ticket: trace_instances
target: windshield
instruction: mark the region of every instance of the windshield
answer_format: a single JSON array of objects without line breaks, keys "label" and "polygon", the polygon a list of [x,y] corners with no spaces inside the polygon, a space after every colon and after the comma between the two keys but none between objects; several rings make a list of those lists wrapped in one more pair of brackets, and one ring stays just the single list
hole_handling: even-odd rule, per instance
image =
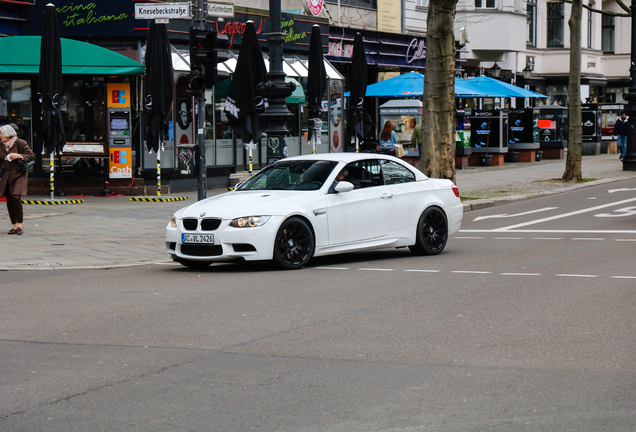
[{"label": "windshield", "polygon": [[338,162],[329,161],[307,160],[294,160],[292,161],[280,161],[272,164],[262,170],[242,184],[237,190],[317,190],[321,188],[326,180]]}]

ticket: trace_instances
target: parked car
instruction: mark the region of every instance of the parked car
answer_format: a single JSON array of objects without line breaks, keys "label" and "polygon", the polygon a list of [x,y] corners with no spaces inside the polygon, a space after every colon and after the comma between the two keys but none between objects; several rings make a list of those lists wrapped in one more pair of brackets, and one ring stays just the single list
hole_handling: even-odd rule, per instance
[{"label": "parked car", "polygon": [[270,164],[230,192],[202,200],[181,209],[172,216],[166,228],[165,240],[169,256],[187,267],[203,267],[215,262],[272,260],[283,269],[296,269],[305,266],[313,257],[348,252],[407,246],[417,255],[435,255],[443,251],[450,236],[459,230],[463,214],[458,188],[449,180],[428,178],[410,165],[392,156],[366,153],[340,153],[290,157]]}]

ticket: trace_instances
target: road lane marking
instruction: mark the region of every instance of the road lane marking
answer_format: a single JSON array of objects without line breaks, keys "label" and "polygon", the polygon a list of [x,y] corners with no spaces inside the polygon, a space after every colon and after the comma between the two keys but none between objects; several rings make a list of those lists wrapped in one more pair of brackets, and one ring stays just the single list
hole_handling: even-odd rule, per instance
[{"label": "road lane marking", "polygon": [[454,239],[484,239],[484,237],[451,237]]},{"label": "road lane marking", "polygon": [[631,191],[636,190],[636,188],[619,188],[621,189],[616,189],[608,190],[608,193],[613,193],[623,191]]},{"label": "road lane marking", "polygon": [[500,273],[500,275],[509,276],[541,276],[541,274],[537,273]]},{"label": "road lane marking", "polygon": [[550,210],[557,209],[559,207],[545,207],[547,208],[538,209],[520,213],[514,214],[504,214],[490,215],[478,217],[473,220],[474,222],[487,219],[498,218],[508,218],[522,216]]},{"label": "road lane marking", "polygon": [[599,276],[597,275],[593,275],[575,274],[557,274],[554,276],[561,277],[572,277],[591,278],[596,278]]},{"label": "road lane marking", "polygon": [[482,229],[460,230],[460,232],[465,233],[532,233],[541,234],[539,233],[548,234],[636,234],[636,230],[560,230],[532,229],[523,230],[517,229],[498,228],[500,229]]},{"label": "road lane marking", "polygon": [[580,214],[592,212],[602,209],[616,206],[636,201],[636,197],[624,200],[615,202],[592,207],[562,214],[535,220],[505,227],[496,229],[493,231],[504,231],[513,230],[517,228],[523,227],[564,218]]},{"label": "road lane marking", "polygon": [[350,268],[342,267],[331,267],[325,266],[323,267],[313,267],[316,269],[335,270],[347,270]]},{"label": "road lane marking", "polygon": [[455,273],[472,274],[492,274],[492,272],[482,271],[451,271],[451,273]]},{"label": "road lane marking", "polygon": [[604,238],[573,238],[571,239],[576,241],[580,240],[584,240],[597,241],[602,241],[606,239]]},{"label": "road lane marking", "polygon": [[406,272],[415,272],[432,273],[438,273],[442,271],[438,270],[430,270],[412,269],[403,270]]},{"label": "road lane marking", "polygon": [[545,237],[535,237],[537,238],[532,238],[532,240],[563,240],[563,238]]},{"label": "road lane marking", "polygon": [[636,241],[636,239],[615,239],[615,241],[620,242],[632,242]]},{"label": "road lane marking", "polygon": [[521,237],[495,237],[492,239],[497,240],[522,240],[525,238]]},{"label": "road lane marking", "polygon": [[636,279],[636,276],[611,276],[611,278],[616,279]]},{"label": "road lane marking", "polygon": [[628,216],[632,216],[636,215],[636,206],[630,206],[632,207],[627,207],[620,209],[618,209],[614,210],[614,213],[603,213],[595,215],[593,216],[595,217],[604,218],[623,217]]},{"label": "road lane marking", "polygon": [[395,269],[377,268],[361,268],[357,270],[364,271],[378,271],[391,272],[395,270]]}]

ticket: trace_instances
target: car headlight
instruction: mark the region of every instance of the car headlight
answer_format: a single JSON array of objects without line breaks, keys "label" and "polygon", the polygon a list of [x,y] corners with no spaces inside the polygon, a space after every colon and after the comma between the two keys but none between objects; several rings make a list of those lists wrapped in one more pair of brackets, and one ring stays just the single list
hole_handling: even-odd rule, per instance
[{"label": "car headlight", "polygon": [[230,223],[230,227],[243,228],[258,227],[264,224],[269,220],[270,216],[249,216],[245,217],[241,217],[233,219]]},{"label": "car headlight", "polygon": [[177,227],[177,219],[175,215],[173,215],[170,220],[170,226],[175,227]]}]

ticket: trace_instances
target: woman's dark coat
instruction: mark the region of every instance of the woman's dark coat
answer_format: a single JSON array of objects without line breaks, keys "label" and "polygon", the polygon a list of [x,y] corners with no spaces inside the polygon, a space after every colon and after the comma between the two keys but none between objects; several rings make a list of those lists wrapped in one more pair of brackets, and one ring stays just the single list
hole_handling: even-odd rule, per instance
[{"label": "woman's dark coat", "polygon": [[[8,154],[3,143],[0,143],[0,159],[1,163],[0,168],[2,175],[0,179],[0,197],[5,196],[5,192],[8,182],[9,186],[10,195],[19,195],[23,196],[27,194],[28,176],[27,172],[18,171],[18,159],[8,162],[4,159]],[[24,155],[24,161],[29,162],[35,160],[35,155],[28,145],[26,141],[18,139],[11,149],[10,153],[19,153]]]}]

